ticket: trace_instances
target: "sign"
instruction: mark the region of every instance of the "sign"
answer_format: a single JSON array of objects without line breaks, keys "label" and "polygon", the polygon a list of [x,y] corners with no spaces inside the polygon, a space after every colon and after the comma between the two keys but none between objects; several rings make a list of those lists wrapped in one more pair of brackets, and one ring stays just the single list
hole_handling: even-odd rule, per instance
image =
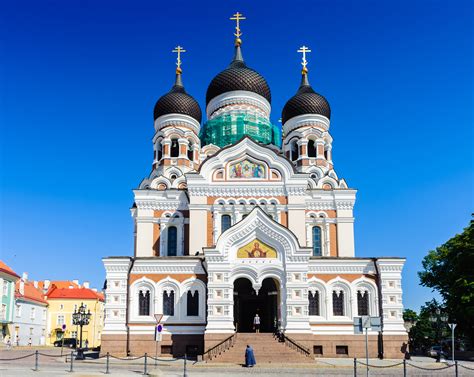
[{"label": "sign", "polygon": [[155,319],[157,324],[159,324],[163,316],[163,314],[154,314]]},{"label": "sign", "polygon": [[354,334],[362,334],[366,328],[377,332],[381,331],[381,321],[380,317],[361,316],[363,317],[353,317]]},{"label": "sign", "polygon": [[365,329],[370,329],[371,327],[371,320],[370,316],[362,316],[361,319],[362,327]]},{"label": "sign", "polygon": [[163,327],[160,323],[156,328],[157,332],[160,333],[162,332],[163,328]]},{"label": "sign", "polygon": [[66,324],[64,324],[63,323],[62,328],[63,331],[66,330]]},{"label": "sign", "polygon": [[157,342],[161,342],[162,340],[162,334],[158,332],[156,332],[155,335],[155,341]]}]

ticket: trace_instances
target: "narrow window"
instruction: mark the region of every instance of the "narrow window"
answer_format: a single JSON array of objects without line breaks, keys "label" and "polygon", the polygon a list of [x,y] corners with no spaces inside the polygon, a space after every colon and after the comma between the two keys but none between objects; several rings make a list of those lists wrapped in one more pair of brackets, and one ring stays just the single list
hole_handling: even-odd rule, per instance
[{"label": "narrow window", "polygon": [[225,232],[225,231],[231,227],[231,216],[229,215],[222,215],[221,220],[221,233]]},{"label": "narrow window", "polygon": [[157,145],[157,159],[158,161],[162,159],[162,145],[160,140]]},{"label": "narrow window", "polygon": [[147,289],[147,291],[140,290],[139,293],[139,315],[142,316],[146,316],[150,315],[150,293]]},{"label": "narrow window", "polygon": [[172,139],[171,142],[171,149],[170,156],[173,157],[178,157],[179,155],[179,144],[177,139]]},{"label": "narrow window", "polygon": [[313,256],[320,256],[322,255],[322,251],[321,232],[321,228],[318,226],[312,228],[313,246]]},{"label": "narrow window", "polygon": [[330,160],[328,159],[329,151],[328,150],[324,150],[324,156],[326,160]]},{"label": "narrow window", "polygon": [[292,161],[296,161],[298,158],[298,148],[296,140],[291,143],[291,159]]},{"label": "narrow window", "polygon": [[317,155],[315,142],[313,140],[309,140],[308,145],[308,157],[316,157]]},{"label": "narrow window", "polygon": [[168,229],[168,241],[167,256],[176,256],[177,254],[177,228],[174,226],[170,226]]},{"label": "narrow window", "polygon": [[369,295],[367,291],[358,291],[357,294],[358,316],[363,316],[369,315]]},{"label": "narrow window", "polygon": [[194,291],[194,295],[191,291],[188,291],[187,296],[187,316],[198,316],[199,314],[199,293],[196,289],[196,291]]},{"label": "narrow window", "polygon": [[194,154],[193,147],[193,143],[191,142],[189,142],[188,147],[187,155],[188,159],[192,161],[194,160],[193,156]]},{"label": "narrow window", "polygon": [[344,292],[342,291],[339,292],[333,291],[333,315],[336,316],[344,316]]},{"label": "narrow window", "polygon": [[166,315],[170,316],[174,316],[174,292],[172,289],[170,292],[164,291],[163,294],[163,314]]},{"label": "narrow window", "polygon": [[319,291],[315,291],[317,292],[309,292],[308,298],[309,300],[309,315],[312,316],[318,316],[320,315],[319,298]]}]

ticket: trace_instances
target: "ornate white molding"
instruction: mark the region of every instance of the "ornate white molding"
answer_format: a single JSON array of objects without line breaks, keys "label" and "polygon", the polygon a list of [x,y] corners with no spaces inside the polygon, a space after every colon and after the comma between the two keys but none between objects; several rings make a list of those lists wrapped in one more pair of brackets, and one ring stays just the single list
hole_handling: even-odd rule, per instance
[{"label": "ornate white molding", "polygon": [[211,187],[206,185],[207,186],[198,186],[188,187],[188,191],[190,195],[197,196],[224,196],[226,197],[233,196],[281,196],[285,195],[285,190],[283,186],[275,187],[265,187],[261,185],[252,187],[253,186],[235,186],[234,181],[232,186],[215,186]]},{"label": "ornate white molding", "polygon": [[329,119],[324,116],[315,114],[305,114],[303,115],[296,116],[288,120],[283,126],[283,131],[284,135],[288,135],[292,131],[300,127],[307,126],[320,127],[326,131],[330,128],[330,123]]},{"label": "ornate white molding", "polygon": [[157,118],[154,123],[155,129],[157,131],[159,131],[166,127],[171,126],[179,127],[184,126],[190,128],[194,133],[199,134],[200,130],[200,126],[199,122],[195,119],[187,115],[181,114],[169,114],[163,115]]},{"label": "ornate white molding", "polygon": [[269,102],[263,97],[255,93],[247,91],[232,91],[224,93],[212,99],[207,106],[206,109],[207,118],[212,119],[215,111],[226,106],[235,105],[250,105],[254,106],[259,109],[263,112],[263,116],[269,117],[271,110],[271,106]]},{"label": "ornate white molding", "polygon": [[339,210],[352,210],[354,206],[355,201],[350,200],[336,200],[336,209]]},{"label": "ornate white molding", "polygon": [[334,210],[336,209],[336,205],[334,202],[334,201],[327,202],[319,201],[309,201],[308,203],[307,201],[307,205],[306,209],[311,210]]}]

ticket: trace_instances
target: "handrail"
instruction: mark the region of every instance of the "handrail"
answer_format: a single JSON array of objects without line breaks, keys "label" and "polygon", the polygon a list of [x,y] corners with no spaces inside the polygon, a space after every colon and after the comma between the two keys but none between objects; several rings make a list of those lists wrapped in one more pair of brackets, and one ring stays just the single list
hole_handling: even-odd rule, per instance
[{"label": "handrail", "polygon": [[202,354],[203,360],[210,360],[214,357],[216,357],[233,346],[235,342],[235,339],[236,333],[235,333],[230,336],[216,345],[210,348]]},{"label": "handrail", "polygon": [[293,349],[306,356],[309,357],[311,353],[309,349],[298,343],[294,340],[290,338],[283,333],[280,333],[276,336],[285,343],[285,345],[292,349]]}]

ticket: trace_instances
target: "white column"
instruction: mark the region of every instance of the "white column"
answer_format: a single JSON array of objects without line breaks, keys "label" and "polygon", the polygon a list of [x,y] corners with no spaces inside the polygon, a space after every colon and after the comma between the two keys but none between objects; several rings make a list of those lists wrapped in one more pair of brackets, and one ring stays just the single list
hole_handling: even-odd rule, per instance
[{"label": "white column", "polygon": [[137,211],[136,222],[137,229],[136,242],[136,257],[148,257],[153,256],[153,229],[154,211],[150,209],[140,209]]}]

